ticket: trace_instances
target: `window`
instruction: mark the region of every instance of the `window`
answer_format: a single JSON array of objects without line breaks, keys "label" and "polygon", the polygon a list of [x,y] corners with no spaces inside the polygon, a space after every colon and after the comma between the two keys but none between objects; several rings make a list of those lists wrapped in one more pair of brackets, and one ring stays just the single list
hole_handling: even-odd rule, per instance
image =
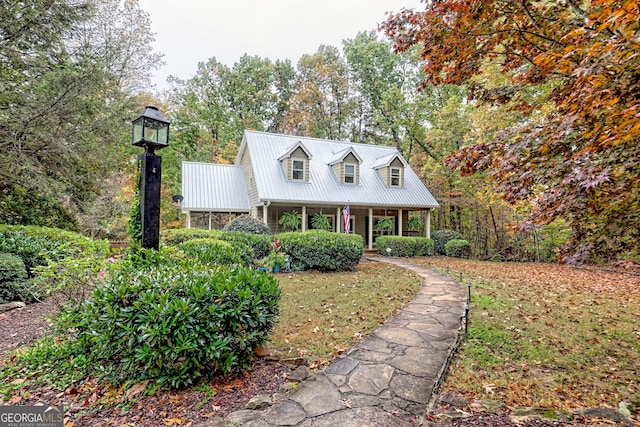
[{"label": "window", "polygon": [[349,164],[345,164],[344,167],[344,182],[352,184],[355,183],[355,165]]},{"label": "window", "polygon": [[400,186],[400,169],[398,168],[391,168],[391,186]]},{"label": "window", "polygon": [[304,180],[304,161],[302,160],[293,160],[292,165],[292,179],[295,180]]}]

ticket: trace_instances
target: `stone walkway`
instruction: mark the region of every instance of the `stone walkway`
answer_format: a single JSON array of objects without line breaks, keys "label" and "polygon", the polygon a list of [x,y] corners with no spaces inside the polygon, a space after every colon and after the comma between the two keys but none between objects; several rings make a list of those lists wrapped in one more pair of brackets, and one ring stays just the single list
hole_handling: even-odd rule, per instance
[{"label": "stone walkway", "polygon": [[453,279],[445,275],[410,263],[402,259],[368,256],[369,260],[385,262],[405,267],[419,274],[423,279],[423,284],[415,299],[408,304],[392,319],[362,340],[322,371],[302,382],[274,405],[262,410],[243,410],[228,415],[226,419],[213,421],[204,424],[209,427],[228,426],[259,427],[288,426],[311,427],[403,427],[415,426],[416,421],[424,415],[434,387],[439,379],[460,332],[467,290]]}]

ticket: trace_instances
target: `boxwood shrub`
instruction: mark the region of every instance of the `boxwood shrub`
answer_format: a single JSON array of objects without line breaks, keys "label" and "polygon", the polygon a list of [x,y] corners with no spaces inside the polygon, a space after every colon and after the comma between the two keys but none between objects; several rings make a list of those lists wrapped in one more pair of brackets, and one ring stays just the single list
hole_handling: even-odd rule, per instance
[{"label": "boxwood shrub", "polygon": [[218,230],[206,230],[195,228],[181,228],[177,229],[169,229],[161,231],[161,240],[164,245],[176,245],[193,239],[208,238],[218,238],[220,233]]},{"label": "boxwood shrub", "polygon": [[[379,236],[376,240],[377,253],[384,256],[405,257],[420,256],[433,255],[434,249],[434,244],[433,240],[422,237],[388,236]],[[392,250],[390,252],[386,251],[388,247]]]},{"label": "boxwood shrub", "polygon": [[248,245],[240,244],[232,245],[231,243],[216,239],[207,238],[203,239],[192,239],[178,245],[176,247],[188,255],[194,257],[203,263],[211,263],[224,265],[241,264],[248,266],[252,264],[254,258],[253,251]]},{"label": "boxwood shrub", "polygon": [[27,278],[27,274],[25,266],[21,258],[15,255],[7,253],[0,253],[0,304],[16,301],[30,302],[34,300],[35,296],[31,285],[31,281]]},{"label": "boxwood shrub", "polygon": [[33,226],[17,226],[0,224],[0,252],[11,253],[20,257],[24,263],[28,276],[33,277],[35,267],[47,265],[49,261],[54,261],[69,257],[78,257],[91,256],[106,257],[109,252],[109,243],[105,240],[95,240],[74,232],[52,228]]},{"label": "boxwood shrub", "polygon": [[470,244],[467,240],[461,239],[455,239],[448,241],[445,245],[445,252],[447,256],[451,257],[464,258],[468,258],[470,254],[471,250]]},{"label": "boxwood shrub", "polygon": [[282,251],[290,256],[290,263],[293,270],[300,271],[313,269],[321,271],[350,271],[355,269],[364,252],[364,246],[361,235],[337,233],[321,230],[308,230],[310,231],[283,233],[278,235],[282,245]]},{"label": "boxwood shrub", "polygon": [[255,218],[248,214],[244,214],[237,217],[228,223],[223,229],[223,231],[237,231],[252,234],[271,234],[269,227],[262,221]]},{"label": "boxwood shrub", "polygon": [[107,378],[114,382],[151,380],[169,388],[179,388],[193,384],[201,378],[230,372],[234,368],[247,367],[253,356],[254,348],[265,341],[272,330],[277,316],[280,291],[277,281],[273,276],[242,266],[219,266],[204,265],[189,259],[165,258],[161,256],[155,260],[157,264],[141,268],[128,262],[110,273],[109,280],[94,291],[92,300],[83,305],[75,326],[79,332],[79,338],[87,352],[103,370]]},{"label": "boxwood shrub", "polygon": [[436,230],[431,233],[431,237],[434,242],[434,250],[436,254],[441,255],[446,255],[445,246],[448,241],[456,239],[465,239],[458,231],[447,229],[442,229],[440,230]]}]

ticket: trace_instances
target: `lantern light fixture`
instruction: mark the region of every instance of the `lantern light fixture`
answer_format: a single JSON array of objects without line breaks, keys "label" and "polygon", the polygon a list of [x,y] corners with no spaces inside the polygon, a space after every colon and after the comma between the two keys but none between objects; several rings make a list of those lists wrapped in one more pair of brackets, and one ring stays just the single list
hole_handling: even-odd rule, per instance
[{"label": "lantern light fixture", "polygon": [[133,128],[132,145],[144,147],[148,151],[152,153],[156,150],[168,146],[169,138],[169,123],[156,106],[147,106],[141,115],[133,121]]}]

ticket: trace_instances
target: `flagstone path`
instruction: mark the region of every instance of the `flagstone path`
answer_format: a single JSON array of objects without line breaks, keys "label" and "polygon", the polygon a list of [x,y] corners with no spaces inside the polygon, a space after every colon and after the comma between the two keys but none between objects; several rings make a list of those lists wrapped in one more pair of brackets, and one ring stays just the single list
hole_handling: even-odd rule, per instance
[{"label": "flagstone path", "polygon": [[274,405],[262,410],[244,410],[231,413],[225,418],[212,420],[198,427],[225,427],[229,426],[258,427],[290,426],[309,427],[404,427],[415,426],[416,421],[424,415],[434,387],[441,378],[444,368],[460,334],[466,299],[466,291],[463,286],[448,276],[422,267],[410,264],[410,260],[373,256],[366,256],[369,260],[389,263],[402,266],[419,274],[424,282],[416,297],[393,318],[351,348],[322,371],[303,381],[293,390],[282,396]]}]

